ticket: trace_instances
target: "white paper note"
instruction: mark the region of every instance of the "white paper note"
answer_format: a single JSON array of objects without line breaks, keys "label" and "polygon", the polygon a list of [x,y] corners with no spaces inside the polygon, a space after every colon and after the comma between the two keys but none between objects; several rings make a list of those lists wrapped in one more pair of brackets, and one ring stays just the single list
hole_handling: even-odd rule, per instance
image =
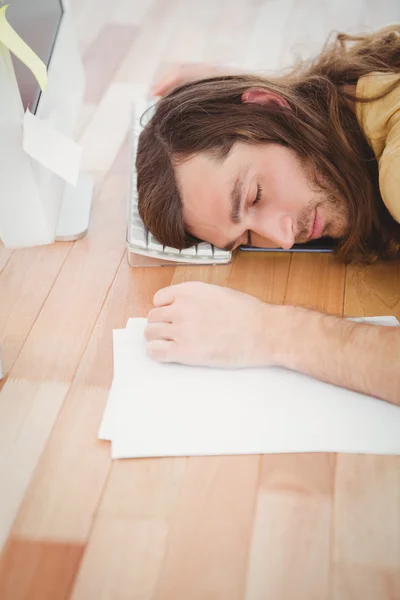
[{"label": "white paper note", "polygon": [[[116,416],[116,412],[118,408],[118,398],[124,395],[124,384],[121,378],[119,366],[124,364],[125,360],[124,353],[124,329],[113,330],[113,348],[114,378],[109,393],[108,399],[99,431],[98,437],[102,440],[111,441],[114,436]],[[400,324],[394,316],[377,316],[375,317],[363,317],[349,319],[358,322],[364,322],[377,325],[386,326],[396,326]],[[137,319],[128,319],[126,328],[128,329],[137,327]],[[121,404],[122,408],[123,411],[123,404]]]},{"label": "white paper note", "polygon": [[40,119],[28,110],[24,114],[23,131],[23,149],[29,156],[56,174],[70,184],[75,186],[78,179],[82,154],[82,147],[74,141],[63,134],[54,129],[50,123]]},{"label": "white paper note", "polygon": [[[98,438],[102,440],[110,441],[114,438],[115,422],[116,418],[115,416],[118,405],[118,398],[124,395],[124,385],[120,373],[120,366],[124,364],[125,360],[124,355],[124,329],[113,330],[113,354],[114,376],[100,428]],[[128,320],[126,329],[135,328],[137,320],[132,318]]]},{"label": "white paper note", "polygon": [[338,452],[385,454],[400,454],[400,409],[388,403],[317,381],[300,374],[277,368],[233,370],[209,369],[159,364],[146,357],[143,337],[144,319],[129,321],[129,328],[117,332],[114,341],[114,356],[118,364],[113,385],[113,418],[109,432],[112,442],[112,458],[159,456],[202,455],[333,451]]}]

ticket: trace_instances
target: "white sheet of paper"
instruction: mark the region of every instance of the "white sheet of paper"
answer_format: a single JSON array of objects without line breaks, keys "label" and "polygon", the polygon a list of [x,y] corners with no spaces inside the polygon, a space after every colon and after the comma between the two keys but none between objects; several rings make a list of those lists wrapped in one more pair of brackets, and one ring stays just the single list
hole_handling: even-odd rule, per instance
[{"label": "white sheet of paper", "polygon": [[74,141],[52,127],[50,123],[40,119],[28,110],[24,114],[23,131],[23,149],[29,156],[62,178],[68,183],[75,186],[78,179],[82,154],[82,147]]},{"label": "white sheet of paper", "polygon": [[332,451],[339,452],[385,454],[400,454],[400,409],[385,402],[320,382],[296,373],[277,368],[233,370],[207,369],[158,364],[145,356],[143,335],[145,319],[136,319],[129,323],[129,327],[116,333],[114,354],[118,368],[116,372],[112,430],[112,458],[163,456],[306,452]]},{"label": "white sheet of paper", "polygon": [[[124,396],[124,384],[120,377],[116,376],[116,368],[118,376],[118,365],[124,362],[124,345],[123,338],[125,329],[113,330],[113,336],[114,342],[113,346],[114,356],[114,377],[111,385],[107,402],[98,434],[98,438],[102,440],[110,441],[114,438],[115,424],[115,415],[118,408],[118,396]],[[378,316],[374,317],[368,317],[352,318],[353,321],[385,326],[396,326],[400,324],[394,316]],[[135,328],[137,319],[128,319],[126,329]],[[119,342],[119,336],[121,336],[121,341]]]}]

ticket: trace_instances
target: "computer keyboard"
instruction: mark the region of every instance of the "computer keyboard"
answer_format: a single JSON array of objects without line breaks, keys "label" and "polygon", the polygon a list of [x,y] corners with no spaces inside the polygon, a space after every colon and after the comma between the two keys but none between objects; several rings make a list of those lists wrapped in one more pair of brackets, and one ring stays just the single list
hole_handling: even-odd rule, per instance
[{"label": "computer keyboard", "polygon": [[141,129],[140,121],[141,117],[147,109],[154,105],[155,101],[144,100],[135,102],[135,111],[132,129],[132,168],[130,194],[128,205],[127,236],[128,259],[130,266],[137,267],[145,266],[188,265],[211,265],[226,264],[230,262],[232,257],[232,252],[221,249],[207,243],[201,243],[183,250],[164,246],[157,241],[144,225],[139,215],[136,172],[135,165],[138,140]]}]

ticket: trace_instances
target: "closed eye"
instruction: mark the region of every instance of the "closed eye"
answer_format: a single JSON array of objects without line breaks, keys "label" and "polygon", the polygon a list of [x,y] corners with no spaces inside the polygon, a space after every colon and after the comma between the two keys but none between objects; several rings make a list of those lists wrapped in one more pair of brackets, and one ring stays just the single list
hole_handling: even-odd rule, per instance
[{"label": "closed eye", "polygon": [[262,195],[262,189],[261,185],[257,184],[257,192],[255,198],[252,203],[252,206],[254,206],[260,202]]},{"label": "closed eye", "polygon": [[[257,184],[257,192],[251,206],[253,207],[259,203],[261,199],[262,195],[262,189],[261,185]],[[247,233],[247,240],[246,245],[251,247],[252,243],[251,236],[251,232],[250,229]]]}]

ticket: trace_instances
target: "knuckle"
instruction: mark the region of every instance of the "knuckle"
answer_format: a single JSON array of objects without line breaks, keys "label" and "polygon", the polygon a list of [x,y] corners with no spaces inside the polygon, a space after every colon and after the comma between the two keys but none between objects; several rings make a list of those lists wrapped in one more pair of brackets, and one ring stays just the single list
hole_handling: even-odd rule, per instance
[{"label": "knuckle", "polygon": [[152,309],[148,314],[147,319],[148,323],[153,323],[156,319],[156,309]]},{"label": "knuckle", "polygon": [[152,358],[159,360],[163,357],[163,352],[162,345],[155,341],[150,341],[147,346],[146,350],[149,357]]},{"label": "knuckle", "polygon": [[146,341],[152,341],[158,338],[158,332],[156,326],[152,325],[150,325],[145,328],[144,334]]},{"label": "knuckle", "polygon": [[170,344],[167,342],[159,340],[148,342],[146,350],[147,356],[155,360],[162,362],[170,362],[170,355],[169,348]]},{"label": "knuckle", "polygon": [[194,282],[189,282],[185,283],[185,288],[184,286],[183,290],[186,295],[188,294],[197,292],[203,290],[206,285],[205,283],[198,281],[192,281]]}]

